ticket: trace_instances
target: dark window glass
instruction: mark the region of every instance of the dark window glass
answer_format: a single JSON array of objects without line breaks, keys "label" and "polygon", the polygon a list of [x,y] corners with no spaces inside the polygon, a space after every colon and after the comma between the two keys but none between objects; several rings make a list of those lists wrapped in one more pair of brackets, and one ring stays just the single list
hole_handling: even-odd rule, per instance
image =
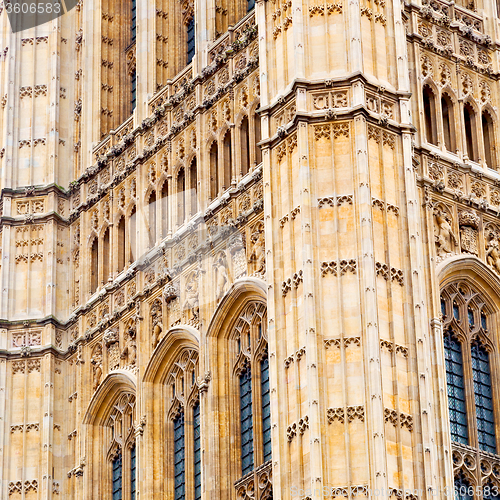
[{"label": "dark window glass", "polygon": [[459,308],[455,301],[453,304],[453,314],[455,318],[455,319],[459,320]]},{"label": "dark window glass", "polygon": [[135,70],[132,74],[131,81],[131,105],[132,111],[136,108],[137,86],[137,75]]},{"label": "dark window glass", "polygon": [[112,500],[122,500],[122,456],[120,452],[113,461],[112,466]]},{"label": "dark window glass", "polygon": [[184,500],[185,496],[185,456],[184,433],[184,416],[182,412],[174,422],[174,500]]},{"label": "dark window glass", "polygon": [[262,405],[262,421],[263,443],[263,458],[265,462],[271,459],[271,454],[272,450],[271,443],[271,425],[270,402],[269,372],[269,361],[267,355],[261,362],[261,383]]},{"label": "dark window glass", "polygon": [[488,167],[492,169],[496,169],[496,164],[494,158],[494,142],[493,121],[488,113],[482,113],[482,119],[483,141],[485,155],[485,159]]},{"label": "dark window glass", "polygon": [[131,26],[131,39],[133,43],[136,39],[136,12],[137,8],[136,4],[136,0],[132,0],[131,11],[132,9]]},{"label": "dark window glass", "polygon": [[195,500],[201,500],[201,446],[200,423],[200,407],[198,402],[193,409],[193,423],[194,445],[194,480],[195,496]]},{"label": "dark window glass", "polygon": [[131,500],[135,500],[136,498],[136,449],[135,445],[134,445],[131,450],[130,455],[130,461],[131,483]]},{"label": "dark window glass", "polygon": [[443,96],[441,99],[442,114],[443,124],[443,130],[445,146],[448,151],[454,151],[453,131],[452,129],[453,125],[453,109],[452,104],[450,100],[447,96]]},{"label": "dark window glass", "polygon": [[248,0],[247,9],[248,12],[254,8],[255,6],[255,0]]},{"label": "dark window glass", "polygon": [[195,22],[193,17],[189,22],[187,28],[187,65],[191,62],[194,56],[195,52]]},{"label": "dark window glass", "polygon": [[474,325],[474,314],[472,310],[473,309],[468,308],[468,319],[470,327],[473,327]]},{"label": "dark window glass", "polygon": [[481,325],[484,330],[486,330],[487,329],[486,316],[484,313],[481,313]]},{"label": "dark window glass", "polygon": [[253,448],[252,394],[251,379],[251,371],[249,367],[240,375],[240,413],[241,435],[241,450],[242,476],[253,470],[254,465]]},{"label": "dark window glass", "polygon": [[468,480],[465,478],[463,474],[458,475],[454,480],[455,496],[455,500],[473,500],[473,489],[470,484]]},{"label": "dark window glass", "polygon": [[500,488],[490,482],[487,482],[483,487],[483,500],[496,500],[500,499]]},{"label": "dark window glass", "polygon": [[446,315],[446,303],[444,299],[441,299],[441,312],[444,318]]},{"label": "dark window glass", "polygon": [[476,148],[474,143],[475,139],[474,129],[475,123],[474,124],[475,117],[473,109],[468,104],[464,106],[464,116],[465,132],[466,152],[467,156],[473,161],[477,161],[476,152]]},{"label": "dark window glass", "polygon": [[427,142],[436,145],[437,143],[435,131],[434,116],[435,118],[435,99],[433,94],[429,87],[424,87],[423,93],[424,115],[425,128],[426,138]]},{"label": "dark window glass", "polygon": [[468,444],[468,432],[464,388],[463,364],[461,346],[460,342],[448,331],[444,338],[448,401],[451,431],[452,440],[464,444]]},{"label": "dark window glass", "polygon": [[494,424],[493,403],[490,368],[489,363],[489,354],[481,344],[477,343],[472,345],[471,352],[473,376],[477,424],[479,447],[483,450],[492,453],[496,453],[496,444]]}]

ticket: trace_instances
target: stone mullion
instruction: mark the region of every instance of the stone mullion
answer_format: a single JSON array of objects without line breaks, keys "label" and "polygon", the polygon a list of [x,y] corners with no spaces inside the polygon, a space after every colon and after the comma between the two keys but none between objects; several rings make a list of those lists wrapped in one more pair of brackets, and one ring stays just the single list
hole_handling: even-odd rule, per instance
[{"label": "stone mullion", "polygon": [[[391,364],[392,380],[386,380],[387,385],[391,385],[392,389],[392,393],[395,402],[394,407],[398,415],[401,415],[400,405],[400,383],[398,375],[398,355],[396,351],[396,341],[394,329],[395,319],[394,309],[393,282],[392,278],[389,273],[389,278],[385,283],[387,296],[387,302],[389,338],[393,345],[392,351],[390,354]],[[401,252],[399,246],[395,248],[391,247],[389,228],[390,227],[387,206],[389,202],[387,197],[386,180],[386,170],[381,173],[380,185],[381,183],[381,197],[384,204],[385,210],[383,210],[383,225],[385,256],[385,262],[388,266],[391,274],[391,253]],[[398,470],[393,472],[400,474],[400,479],[397,484],[389,484],[388,478],[388,487],[394,486],[404,490],[408,486],[404,482],[406,476],[404,468],[402,432],[402,428],[398,420],[398,425],[396,426],[397,464]],[[396,193],[401,191],[396,173],[397,171],[397,162],[394,161],[394,170],[389,169],[388,174],[394,177]],[[383,166],[385,164],[383,139],[379,144],[379,157]],[[385,407],[384,394],[382,394],[384,406]],[[412,477],[412,471],[409,471],[409,476]],[[394,203],[398,204],[398,200],[393,200]],[[394,157],[396,153],[393,151],[392,156]],[[387,474],[391,474],[390,469]]]},{"label": "stone mullion", "polygon": [[425,379],[431,375],[430,368],[426,361],[429,352],[427,328],[427,308],[424,301],[423,264],[424,259],[422,246],[417,239],[421,235],[419,199],[416,182],[416,175],[413,169],[412,160],[412,137],[410,132],[404,131],[402,135],[402,149],[405,187],[403,192],[405,196],[404,201],[405,206],[402,216],[406,212],[409,257],[408,268],[411,273],[410,288],[414,312],[413,321],[407,315],[406,324],[409,332],[414,332],[416,344],[414,348],[410,350],[410,356],[415,356],[416,371],[419,375],[417,380],[418,388],[418,406],[415,400],[412,405],[412,413],[416,415],[420,411],[415,433],[421,433],[423,452],[421,458],[423,465],[423,473],[419,477],[424,484],[417,484],[416,487],[424,491],[423,498],[431,499],[432,495],[429,490],[436,488],[434,477],[438,478],[437,461],[437,453],[433,425],[434,416],[430,402],[430,390]]},{"label": "stone mullion", "polygon": [[370,165],[368,159],[368,144],[366,132],[367,123],[363,117],[357,116],[353,123],[356,182],[354,193],[359,221],[358,246],[360,256],[359,261],[362,328],[364,340],[363,345],[366,374],[365,401],[366,406],[368,454],[370,458],[370,481],[372,488],[387,490],[387,469],[383,399],[382,376],[380,357],[380,338],[378,326],[378,308],[376,291],[377,287],[375,271],[374,245],[372,219],[372,204],[370,180]]},{"label": "stone mullion", "polygon": [[346,37],[349,42],[350,68],[348,65],[348,70],[351,74],[357,71],[363,71],[363,59],[361,27],[361,18],[359,0],[348,0],[348,9],[346,9],[346,18],[350,20],[346,27],[347,36]]},{"label": "stone mullion", "polygon": [[[272,470],[273,478],[273,495],[277,498],[285,498],[289,463],[289,457],[280,451],[287,449],[286,434],[287,393],[286,380],[286,373],[281,359],[287,355],[282,342],[278,337],[281,328],[278,324],[278,318],[277,309],[281,314],[281,308],[278,304],[280,291],[279,286],[274,287],[279,281],[278,267],[280,259],[275,259],[274,248],[280,242],[275,242],[274,234],[278,234],[279,228],[278,221],[271,218],[275,192],[271,187],[273,176],[271,168],[271,150],[267,147],[263,147],[264,218],[266,254],[266,277],[268,293],[267,298],[269,366],[270,374],[270,384],[272,448],[273,464]],[[265,3],[261,0],[258,4],[263,25],[265,26]],[[263,136],[268,134],[263,130]],[[260,44],[261,54],[263,49]],[[262,36],[265,38],[265,30]]]},{"label": "stone mullion", "polygon": [[[410,86],[408,62],[408,47],[405,29],[405,27],[402,21],[402,10],[400,0],[392,0],[392,8],[391,17],[394,21],[394,32],[393,41],[395,45],[395,55],[397,63],[397,87],[400,92],[410,92]],[[409,98],[400,99],[400,103],[404,102],[406,104],[401,106],[401,121],[405,123],[409,121]]]},{"label": "stone mullion", "polygon": [[321,423],[320,408],[324,407],[324,402],[321,396],[318,372],[319,367],[318,340],[318,326],[316,320],[317,301],[315,294],[317,287],[314,277],[314,252],[315,246],[312,232],[314,227],[312,209],[312,195],[310,155],[308,143],[308,125],[304,122],[300,122],[297,131],[297,152],[300,168],[299,172],[301,217],[303,282],[303,313],[305,333],[307,376],[309,433],[310,439],[310,487],[312,491],[312,498],[323,498],[319,493],[324,483],[323,472],[323,453],[321,441]]},{"label": "stone mullion", "polygon": [[[136,431],[136,481],[137,489],[140,494],[137,498],[153,498],[154,492],[154,464],[157,459],[152,451],[155,445],[155,429],[156,431],[156,438],[159,442],[160,452],[159,457],[165,457],[164,448],[163,433],[161,427],[163,423],[162,417],[165,413],[162,407],[163,403],[166,399],[165,390],[163,385],[158,384],[156,390],[153,382],[148,381],[143,383],[139,392],[143,395],[142,401],[136,405],[136,418],[138,422],[142,416],[137,410],[140,407],[146,418],[146,423],[143,434]],[[161,411],[155,411],[155,404],[160,404]],[[160,392],[160,399],[154,399]],[[161,465],[161,459],[157,463]]]},{"label": "stone mullion", "polygon": [[41,389],[44,393],[47,411],[42,417],[40,428],[40,447],[47,445],[47,449],[44,452],[45,457],[41,460],[40,475],[40,479],[45,478],[46,480],[39,481],[42,498],[52,498],[52,485],[54,478],[51,473],[54,469],[53,447],[54,439],[53,418],[55,394],[54,387],[55,380],[54,363],[54,357],[50,354],[45,356],[41,359],[41,367],[42,379],[45,387]]},{"label": "stone mullion", "polygon": [[55,220],[51,220],[42,225],[42,233],[44,242],[43,247],[47,249],[44,253],[44,259],[45,275],[48,282],[46,284],[46,307],[45,315],[51,315],[56,316],[57,310],[57,258],[58,251],[57,248],[57,234],[58,228]]},{"label": "stone mullion", "polygon": [[[344,415],[346,414],[348,402],[347,385],[348,374],[347,359],[345,349],[344,340],[346,333],[346,328],[344,310],[344,290],[343,281],[339,276],[336,280],[338,310],[341,311],[340,316],[340,339],[341,343],[340,356],[342,379],[342,405],[344,409]],[[346,429],[344,433],[345,453],[344,459],[346,475],[346,484],[350,485],[352,481],[351,466],[350,468],[351,458],[351,444],[350,433]],[[331,258],[336,260],[340,259],[340,243],[338,235],[339,233],[339,209],[337,206],[333,220],[333,233],[335,241],[335,247],[336,253]],[[336,171],[335,146],[335,142],[330,128],[330,141],[332,164],[332,172],[333,194],[335,199],[338,194],[337,189]],[[324,339],[324,333],[326,329],[322,331]],[[332,485],[330,486],[341,486],[343,485]]]},{"label": "stone mullion", "polygon": [[[10,285],[10,275],[12,266],[15,266],[15,238],[11,236],[15,231],[12,225],[4,225],[0,234],[0,237],[2,242],[0,250],[1,250],[0,256],[1,260],[0,270],[1,282],[1,302],[0,309],[2,318],[9,318],[9,307],[10,303],[9,298],[9,290],[13,289]],[[7,198],[4,203],[7,204]],[[12,254],[14,258],[10,258]]]},{"label": "stone mullion", "polygon": [[[308,10],[307,5],[310,5],[310,0],[292,0],[292,5],[291,10],[293,21],[288,31],[283,33],[284,49],[287,45],[285,41],[286,33],[291,30],[293,31],[294,60],[293,67],[295,71],[293,75],[289,75],[289,81],[292,81],[297,78],[306,78],[306,45],[312,46],[309,40],[306,40],[308,28],[306,19]],[[286,56],[288,51],[285,50],[285,61],[287,58]]]},{"label": "stone mullion", "polygon": [[[444,483],[435,486],[444,491],[446,487],[453,492],[453,467],[451,459],[451,432],[447,399],[447,387],[443,333],[443,326],[441,318],[440,297],[439,291],[440,287],[437,273],[429,273],[428,284],[430,308],[432,312],[430,321],[431,329],[431,337],[429,341],[434,353],[432,368],[435,378],[434,389],[436,413],[436,422],[439,422],[436,432],[441,453],[442,470],[444,471]],[[423,199],[423,216],[422,234],[428,242],[434,241],[434,219],[432,203],[430,196],[429,188],[424,187],[419,193],[419,199]],[[431,267],[436,265],[436,253],[432,251],[433,245],[426,249],[425,259]],[[421,418],[428,418],[428,414],[424,413]],[[415,380],[414,384],[419,382]]]},{"label": "stone mullion", "polygon": [[[267,50],[268,44],[267,19],[266,12],[266,7],[270,9],[270,4],[264,0],[256,0],[255,13],[255,22],[258,27],[259,37],[259,67],[256,73],[259,75],[260,85],[260,106],[263,107],[268,105],[271,99],[269,92],[269,84],[267,76],[270,68],[271,60],[268,60],[268,54]],[[262,139],[267,138],[269,135],[267,128],[269,118],[264,119],[262,121]]]},{"label": "stone mullion", "polygon": [[[0,443],[7,443],[8,429],[8,412],[6,402],[7,396],[6,392],[8,388],[7,375],[7,363],[6,359],[0,359],[0,415],[4,416],[0,422]],[[6,454],[6,447],[5,444],[0,447],[0,486],[0,493],[4,498],[8,497],[7,488],[9,478],[5,476],[5,473],[9,471],[8,462],[8,451]],[[7,339],[8,331],[5,329],[0,329],[0,349],[7,349]]]}]

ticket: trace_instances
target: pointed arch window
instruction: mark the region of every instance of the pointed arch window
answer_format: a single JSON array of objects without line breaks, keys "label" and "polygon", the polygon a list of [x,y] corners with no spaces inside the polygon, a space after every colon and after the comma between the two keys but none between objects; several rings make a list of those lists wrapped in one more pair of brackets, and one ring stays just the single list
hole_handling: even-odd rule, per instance
[{"label": "pointed arch window", "polygon": [[493,121],[491,116],[488,112],[484,111],[482,114],[482,121],[483,143],[485,154],[485,160],[488,168],[495,169],[495,171],[497,167],[495,159],[495,142],[493,128]]},{"label": "pointed arch window", "polygon": [[131,0],[131,39],[132,43],[136,40],[137,20],[137,0]]},{"label": "pointed arch window", "polygon": [[171,372],[166,381],[171,399],[167,414],[167,437],[166,446],[172,450],[164,455],[173,457],[173,463],[168,463],[166,469],[170,468],[169,481],[172,486],[168,488],[173,494],[174,500],[183,500],[187,498],[201,499],[201,433],[199,391],[199,386],[197,381],[198,361],[198,352],[192,349],[184,348],[173,362]]},{"label": "pointed arch window", "polygon": [[195,21],[193,16],[187,24],[187,65],[191,62],[194,56],[195,52]]},{"label": "pointed arch window", "polygon": [[247,174],[249,170],[250,162],[250,151],[249,130],[249,126],[248,117],[244,117],[241,123],[240,128],[240,139],[241,161],[241,175],[243,176]]},{"label": "pointed arch window", "polygon": [[218,151],[218,147],[217,142],[213,142],[210,149],[210,199],[213,200],[217,197],[219,190],[219,178]]},{"label": "pointed arch window", "polygon": [[121,395],[114,405],[108,420],[108,427],[110,428],[111,442],[108,452],[108,457],[111,463],[111,494],[112,500],[117,500],[128,499],[135,500],[136,490],[136,467],[137,469],[136,457],[135,434],[133,425],[135,410],[135,395],[127,393]]},{"label": "pointed arch window", "polygon": [[[463,445],[475,448],[480,457],[484,453],[485,458],[497,453],[497,438],[495,430],[495,407],[493,382],[496,380],[491,362],[491,356],[496,353],[491,336],[491,311],[485,299],[471,286],[464,282],[450,284],[440,293],[443,306],[444,346],[449,415],[454,456],[464,452]],[[479,499],[474,491],[469,491],[467,485],[476,484],[486,484],[488,478],[483,467],[476,467],[473,483],[469,481],[470,475],[470,471],[457,467],[455,479],[455,488],[456,498],[466,500]],[[469,474],[464,477],[463,472]]]},{"label": "pointed arch window", "polygon": [[125,218],[121,216],[118,226],[118,271],[121,272],[125,267]]},{"label": "pointed arch window", "polygon": [[223,147],[224,170],[223,177],[223,190],[228,189],[231,185],[233,173],[232,164],[232,141],[231,132],[229,129],[224,136]]},{"label": "pointed arch window", "polygon": [[476,162],[478,161],[477,148],[477,143],[475,131],[476,130],[475,113],[471,105],[467,103],[464,106],[464,127],[465,137],[466,153],[469,159]]},{"label": "pointed arch window", "polygon": [[271,462],[271,423],[269,373],[269,364],[267,347],[266,314],[265,305],[253,302],[245,307],[235,325],[233,336],[234,342],[235,362],[234,369],[236,377],[237,391],[239,402],[239,437],[240,445],[241,477],[248,476],[254,470],[260,470],[263,465]]},{"label": "pointed arch window", "polygon": [[442,116],[443,126],[443,137],[445,146],[448,151],[455,152],[456,149],[455,144],[454,119],[454,110],[453,103],[451,99],[447,94],[443,94],[441,101]]},{"label": "pointed arch window", "polygon": [[435,145],[437,145],[436,120],[436,100],[435,95],[429,86],[425,85],[423,89],[424,122],[425,128],[425,138],[428,143]]},{"label": "pointed arch window", "polygon": [[98,264],[99,256],[98,245],[98,241],[97,236],[93,242],[91,248],[91,276],[90,291],[92,294],[97,290],[98,284]]}]

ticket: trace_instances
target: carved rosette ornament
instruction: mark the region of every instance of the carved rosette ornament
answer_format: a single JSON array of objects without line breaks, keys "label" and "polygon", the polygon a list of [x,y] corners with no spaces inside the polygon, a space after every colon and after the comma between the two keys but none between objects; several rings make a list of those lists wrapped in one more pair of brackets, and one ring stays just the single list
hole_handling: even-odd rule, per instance
[{"label": "carved rosette ornament", "polygon": [[464,252],[476,255],[478,254],[478,236],[479,216],[475,213],[471,211],[464,211],[459,214],[460,237],[461,249]]}]

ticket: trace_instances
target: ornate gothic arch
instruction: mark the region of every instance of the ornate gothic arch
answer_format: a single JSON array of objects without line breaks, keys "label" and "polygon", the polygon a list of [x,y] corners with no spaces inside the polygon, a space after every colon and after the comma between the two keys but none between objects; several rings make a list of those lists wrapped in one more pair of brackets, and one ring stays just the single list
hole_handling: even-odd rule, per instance
[{"label": "ornate gothic arch", "polygon": [[[143,380],[145,388],[146,414],[147,425],[145,429],[146,438],[153,444],[153,452],[145,456],[146,498],[159,494],[167,495],[174,491],[177,483],[173,480],[179,472],[174,466],[174,462],[183,469],[184,485],[186,492],[194,492],[195,462],[193,451],[195,432],[198,437],[197,443],[201,443],[200,428],[200,379],[198,359],[199,355],[199,333],[195,328],[185,325],[170,329],[159,342],[146,368]],[[180,463],[175,454],[174,441],[179,445],[180,441],[184,454]],[[201,454],[198,463],[201,472]]]},{"label": "ornate gothic arch", "polygon": [[87,467],[85,474],[85,498],[99,498],[105,500],[111,500],[113,470],[118,463],[124,486],[130,484],[131,455],[135,449],[136,399],[136,389],[137,383],[135,375],[129,371],[123,370],[116,370],[105,378],[93,396],[85,413],[83,420],[85,436],[85,452]]},{"label": "ornate gothic arch", "polygon": [[[264,498],[271,489],[268,446],[263,439],[263,428],[267,413],[267,405],[264,401],[264,388],[268,382],[266,289],[264,281],[258,278],[245,278],[235,282],[219,303],[207,331],[208,355],[208,367],[211,380],[206,402],[208,414],[212,415],[216,447],[228,451],[207,467],[220,471],[220,478],[217,495],[221,497],[233,497],[235,486],[238,499],[251,494],[256,499]],[[250,456],[245,450],[251,449]]]},{"label": "ornate gothic arch", "polygon": [[453,453],[452,458],[455,487],[500,487],[500,461],[497,456],[500,440],[498,434],[500,388],[497,383],[500,366],[499,338],[500,326],[500,278],[476,256],[455,256],[437,268],[441,289],[441,313],[442,317],[444,358],[442,377],[446,379],[448,416]]}]

